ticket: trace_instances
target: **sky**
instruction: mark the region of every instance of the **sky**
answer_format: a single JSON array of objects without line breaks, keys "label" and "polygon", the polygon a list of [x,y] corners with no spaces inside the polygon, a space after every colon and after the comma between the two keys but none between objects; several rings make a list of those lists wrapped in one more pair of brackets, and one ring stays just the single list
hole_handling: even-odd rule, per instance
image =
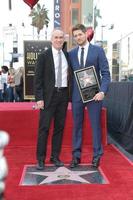
[{"label": "sky", "polygon": [[[12,0],[12,9],[16,11],[15,15],[11,10],[9,13],[8,4],[8,0],[4,0],[2,3],[2,6],[0,8],[0,31],[3,31],[1,30],[3,27],[7,27],[13,20],[13,26],[17,26],[16,25],[21,28],[23,22],[25,25],[25,31],[29,28],[33,28],[29,25],[31,25],[31,17],[29,17],[29,16],[31,9],[23,0]],[[50,22],[48,30],[49,32],[52,29],[53,25],[52,23],[53,19],[53,3],[50,3],[54,1],[52,0],[39,0],[40,5],[45,4],[45,6],[48,10],[48,14],[51,22]]]},{"label": "sky", "polygon": [[[133,17],[133,0],[97,0],[98,4],[99,2],[99,7],[101,11],[102,18],[100,23],[102,24],[100,25],[106,25],[107,28],[106,28],[105,33],[106,35],[106,29],[107,31],[107,37],[112,37],[113,42],[119,39],[125,35],[131,32],[133,32],[133,25],[132,21]],[[45,3],[45,4],[49,11],[49,13],[52,19],[53,19],[53,13],[51,13],[51,6],[54,1],[55,0],[39,0],[40,3]],[[114,28],[112,31],[108,31],[108,27],[109,28],[111,24],[114,24]]]},{"label": "sky", "polygon": [[[97,0],[101,15],[102,15],[102,20],[101,18],[100,23],[103,25],[107,25],[107,28],[110,24],[114,24],[114,29],[113,31],[116,36],[119,35],[118,37],[125,34],[133,31],[133,25],[132,21],[133,17],[133,10],[132,12],[133,6],[133,1],[131,0]],[[16,10],[16,14],[15,15],[10,12],[7,16],[8,6],[8,0],[4,0],[1,7],[0,8],[0,26],[8,26],[8,25],[13,18],[14,24],[21,25],[23,21],[28,28],[31,23],[31,18],[29,17],[28,16],[30,12],[30,7],[22,0],[12,0],[12,7]],[[49,26],[48,31],[52,31],[51,30],[53,26],[53,6],[54,0],[39,0],[40,5],[41,4],[45,4],[45,5],[49,12],[50,23]]]},{"label": "sky", "polygon": [[[99,21],[99,31],[96,31],[95,35],[98,37],[97,40],[101,40],[101,26],[105,24],[105,27],[103,31],[103,40],[110,40],[111,44],[119,40],[123,37],[129,33],[133,32],[133,25],[132,21],[133,17],[133,0],[94,0],[96,1],[102,17]],[[2,43],[4,35],[3,27],[8,27],[10,23],[14,23],[11,25],[19,27],[17,31],[19,31],[18,35],[26,36],[28,40],[27,32],[29,35],[30,40],[33,33],[33,28],[31,25],[31,19],[29,15],[31,8],[22,0],[12,0],[12,6],[15,11],[15,13],[14,14],[11,10],[9,13],[8,6],[8,0],[4,0],[3,2],[2,0],[2,4],[0,7],[0,44]],[[39,0],[40,5],[45,4],[45,6],[48,10],[48,15],[50,19],[50,21],[49,26],[47,31],[48,33],[48,40],[50,37],[50,35],[53,28],[53,12],[54,0]],[[4,43],[5,46],[4,49],[6,49],[10,52],[9,45],[13,41],[9,38],[9,37],[3,40],[7,42],[7,47]],[[114,28],[113,30],[109,30],[110,24],[114,24]],[[44,38],[44,32],[46,30],[41,31],[41,37],[40,39]],[[22,42],[21,42],[19,47],[22,51],[23,49]],[[22,23],[24,23],[24,27],[22,27]],[[2,55],[1,51],[0,53],[0,57]],[[2,59],[1,57],[0,60]]]},{"label": "sky", "polygon": [[106,25],[107,25],[108,28],[110,24],[114,24],[114,29],[112,32],[113,38],[114,40],[124,36],[125,35],[131,32],[133,32],[133,25],[132,21],[133,17],[133,1],[131,0],[98,0],[99,4],[100,2],[99,9],[100,7],[102,17],[101,24]]},{"label": "sky", "polygon": [[[12,29],[15,27],[17,27],[17,31],[13,31],[16,33],[17,32],[19,37],[18,41],[18,45],[19,53],[22,54],[23,52],[23,39],[26,40],[31,40],[31,38],[38,39],[37,38],[37,30],[32,28],[34,27],[32,26],[31,25],[31,17],[29,17],[29,16],[31,9],[23,0],[12,0],[12,5],[13,11],[9,11],[8,4],[8,0],[4,0],[3,2],[2,0],[2,5],[0,7],[0,66],[3,64],[3,59],[4,60],[9,60],[11,59],[11,54],[8,52],[12,52],[12,50],[13,40],[17,40],[12,38],[12,34],[9,27],[9,24],[12,24]],[[54,0],[39,0],[40,5],[41,4],[45,4],[47,6],[45,6],[49,11],[49,17],[51,22],[50,23],[47,31],[48,33],[48,37],[50,37],[51,31],[53,28],[53,22],[52,24],[53,18],[53,3],[50,2]],[[40,39],[44,38],[45,30],[43,30],[42,32],[41,30],[41,35]],[[19,62],[23,64],[23,60],[20,56]],[[36,37],[34,38],[33,35],[33,31],[36,35],[35,34]],[[8,61],[4,63],[5,64],[7,64],[8,66]],[[24,23],[24,26],[22,26],[22,23]],[[15,13],[13,12],[14,10],[15,12]]]},{"label": "sky", "polygon": [[[123,26],[127,27],[131,26],[130,19],[133,15],[132,8],[133,10],[133,1],[131,0],[124,0],[126,1],[118,0],[100,0],[101,3],[100,4],[101,11],[103,15],[103,22],[108,23],[106,22],[114,23],[118,26],[118,30],[120,27],[120,31],[123,27]],[[133,25],[132,26],[133,28]]]}]

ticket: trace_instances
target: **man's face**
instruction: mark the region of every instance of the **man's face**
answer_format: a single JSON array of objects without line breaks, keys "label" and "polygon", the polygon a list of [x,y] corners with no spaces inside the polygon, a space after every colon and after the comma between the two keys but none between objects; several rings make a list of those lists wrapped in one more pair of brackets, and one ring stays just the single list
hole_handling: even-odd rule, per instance
[{"label": "man's face", "polygon": [[52,36],[51,41],[54,48],[58,50],[62,49],[62,48],[64,41],[64,33],[60,30],[55,30],[52,34]]},{"label": "man's face", "polygon": [[86,44],[87,40],[87,34],[83,32],[81,31],[83,30],[77,30],[73,31],[73,36],[76,42],[79,46],[84,46]]}]

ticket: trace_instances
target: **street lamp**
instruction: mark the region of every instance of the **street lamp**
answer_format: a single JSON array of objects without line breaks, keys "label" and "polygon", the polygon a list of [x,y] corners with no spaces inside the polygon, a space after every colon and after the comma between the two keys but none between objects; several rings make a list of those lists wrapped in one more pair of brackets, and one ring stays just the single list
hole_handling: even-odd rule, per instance
[{"label": "street lamp", "polygon": [[104,28],[108,27],[107,28],[108,30],[112,30],[114,28],[114,24],[110,24],[112,25],[101,25],[101,44],[103,48],[104,36]]},{"label": "street lamp", "polygon": [[103,32],[104,28],[108,25],[102,25],[101,28],[101,38],[102,48],[103,46]]},{"label": "street lamp", "polygon": [[12,10],[12,0],[8,0],[9,8],[9,10]]}]

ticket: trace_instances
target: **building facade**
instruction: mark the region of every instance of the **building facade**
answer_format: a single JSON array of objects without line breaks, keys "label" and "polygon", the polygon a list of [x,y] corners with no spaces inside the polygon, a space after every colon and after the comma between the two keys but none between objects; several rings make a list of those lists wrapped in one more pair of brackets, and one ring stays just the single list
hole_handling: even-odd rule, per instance
[{"label": "building facade", "polygon": [[61,4],[61,26],[65,32],[67,36],[67,39],[68,45],[71,49],[72,46],[74,46],[74,43],[71,30],[72,30],[72,27],[78,23],[83,23],[86,27],[93,26],[93,0],[60,0]]},{"label": "building facade", "polygon": [[113,42],[112,55],[112,78],[114,81],[129,80],[133,80],[133,32],[132,32],[119,39],[121,40],[119,40],[114,43]]}]

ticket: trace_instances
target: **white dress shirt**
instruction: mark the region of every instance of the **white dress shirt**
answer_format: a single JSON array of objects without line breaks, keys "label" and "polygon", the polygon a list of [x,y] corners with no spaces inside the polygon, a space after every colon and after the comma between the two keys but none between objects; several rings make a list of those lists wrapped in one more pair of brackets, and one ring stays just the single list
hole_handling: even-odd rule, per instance
[{"label": "white dress shirt", "polygon": [[88,43],[84,46],[79,46],[78,53],[78,59],[80,64],[80,58],[81,52],[81,48],[84,48],[84,67],[86,62],[89,46],[89,42],[86,42]]},{"label": "white dress shirt", "polygon": [[[68,64],[65,56],[62,50],[61,49],[62,64],[62,86],[60,87],[67,87],[68,83],[67,85],[67,74]],[[59,62],[58,55],[58,50],[56,49],[52,46],[52,50],[54,62],[55,70],[55,87],[57,87],[57,83],[56,85],[57,81],[57,75]]]}]

